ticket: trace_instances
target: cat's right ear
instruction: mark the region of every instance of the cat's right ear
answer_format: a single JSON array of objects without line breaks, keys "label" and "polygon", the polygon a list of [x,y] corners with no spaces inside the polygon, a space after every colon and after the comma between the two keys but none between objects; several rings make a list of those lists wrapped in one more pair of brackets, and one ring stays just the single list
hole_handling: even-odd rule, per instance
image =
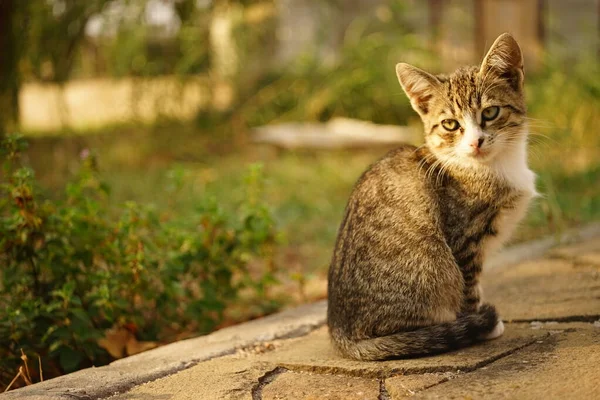
[{"label": "cat's right ear", "polygon": [[503,33],[495,40],[483,61],[480,68],[480,74],[484,80],[489,76],[506,80],[516,92],[522,90],[524,77],[523,60],[523,56],[520,48],[513,36],[508,33]]},{"label": "cat's right ear", "polygon": [[396,65],[396,73],[400,83],[410,100],[411,104],[415,111],[421,115],[426,115],[429,111],[429,105],[431,100],[438,89],[440,82],[436,77],[420,69],[405,63],[400,63]]}]

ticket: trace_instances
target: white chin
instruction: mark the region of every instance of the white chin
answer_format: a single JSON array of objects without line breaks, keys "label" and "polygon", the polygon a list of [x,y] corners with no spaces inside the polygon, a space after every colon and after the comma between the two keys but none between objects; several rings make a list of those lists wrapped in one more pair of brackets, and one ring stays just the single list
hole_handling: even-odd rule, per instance
[{"label": "white chin", "polygon": [[491,153],[487,152],[485,153],[478,153],[480,154],[473,153],[469,153],[466,157],[474,162],[480,163],[484,163],[488,162],[493,158]]},{"label": "white chin", "polygon": [[486,156],[479,155],[472,153],[468,153],[463,155],[461,158],[466,161],[465,162],[469,164],[474,165],[480,164],[486,160]]}]

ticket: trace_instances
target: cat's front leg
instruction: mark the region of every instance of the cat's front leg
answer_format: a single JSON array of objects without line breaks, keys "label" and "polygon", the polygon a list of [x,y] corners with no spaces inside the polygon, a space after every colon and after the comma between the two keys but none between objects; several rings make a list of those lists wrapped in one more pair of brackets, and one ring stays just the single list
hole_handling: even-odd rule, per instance
[{"label": "cat's front leg", "polygon": [[[479,277],[481,273],[481,264],[474,264],[467,268],[461,268],[463,275],[464,282],[463,299],[460,314],[469,314],[478,312],[482,302],[482,291],[481,286],[479,283]],[[493,331],[483,337],[484,339],[489,340],[497,338],[503,335],[504,331],[504,325],[501,319],[498,319],[497,323]]]},{"label": "cat's front leg", "polygon": [[481,264],[473,264],[466,267],[461,268],[463,275],[464,283],[463,296],[463,300],[460,312],[464,314],[477,312],[482,300],[482,291],[479,282],[479,276],[481,272]]}]

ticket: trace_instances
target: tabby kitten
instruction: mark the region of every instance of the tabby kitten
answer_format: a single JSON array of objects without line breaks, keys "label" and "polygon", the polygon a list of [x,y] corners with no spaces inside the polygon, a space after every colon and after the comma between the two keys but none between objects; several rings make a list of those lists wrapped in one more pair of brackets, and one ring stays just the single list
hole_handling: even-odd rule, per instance
[{"label": "tabby kitten", "polygon": [[481,303],[481,289],[478,282],[484,260],[505,241],[525,214],[529,202],[535,195],[534,173],[527,166],[526,148],[528,132],[523,87],[524,78],[522,52],[513,37],[505,33],[497,39],[479,67],[462,67],[449,76],[433,75],[407,64],[397,64],[396,69],[400,83],[423,122],[426,144],[418,148],[406,145],[394,150],[370,167],[359,179],[350,197],[340,228],[329,272],[328,293],[329,297],[328,322],[334,346],[345,356],[361,360],[375,360],[418,356],[443,352],[502,335],[504,327],[493,305]]}]

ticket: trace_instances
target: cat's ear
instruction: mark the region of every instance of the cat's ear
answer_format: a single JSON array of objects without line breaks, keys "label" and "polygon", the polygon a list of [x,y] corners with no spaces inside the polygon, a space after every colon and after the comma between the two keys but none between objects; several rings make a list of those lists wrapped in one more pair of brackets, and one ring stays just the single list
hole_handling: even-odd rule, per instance
[{"label": "cat's ear", "polygon": [[400,83],[410,100],[412,106],[420,115],[426,115],[429,110],[429,104],[432,98],[438,89],[440,82],[436,77],[420,69],[405,63],[400,63],[396,65],[396,72]]},{"label": "cat's ear", "polygon": [[520,48],[513,36],[508,33],[502,33],[495,41],[488,52],[483,61],[480,70],[481,77],[487,77],[491,76],[507,80],[513,89],[517,91],[521,90],[524,78],[523,63],[523,56]]}]

